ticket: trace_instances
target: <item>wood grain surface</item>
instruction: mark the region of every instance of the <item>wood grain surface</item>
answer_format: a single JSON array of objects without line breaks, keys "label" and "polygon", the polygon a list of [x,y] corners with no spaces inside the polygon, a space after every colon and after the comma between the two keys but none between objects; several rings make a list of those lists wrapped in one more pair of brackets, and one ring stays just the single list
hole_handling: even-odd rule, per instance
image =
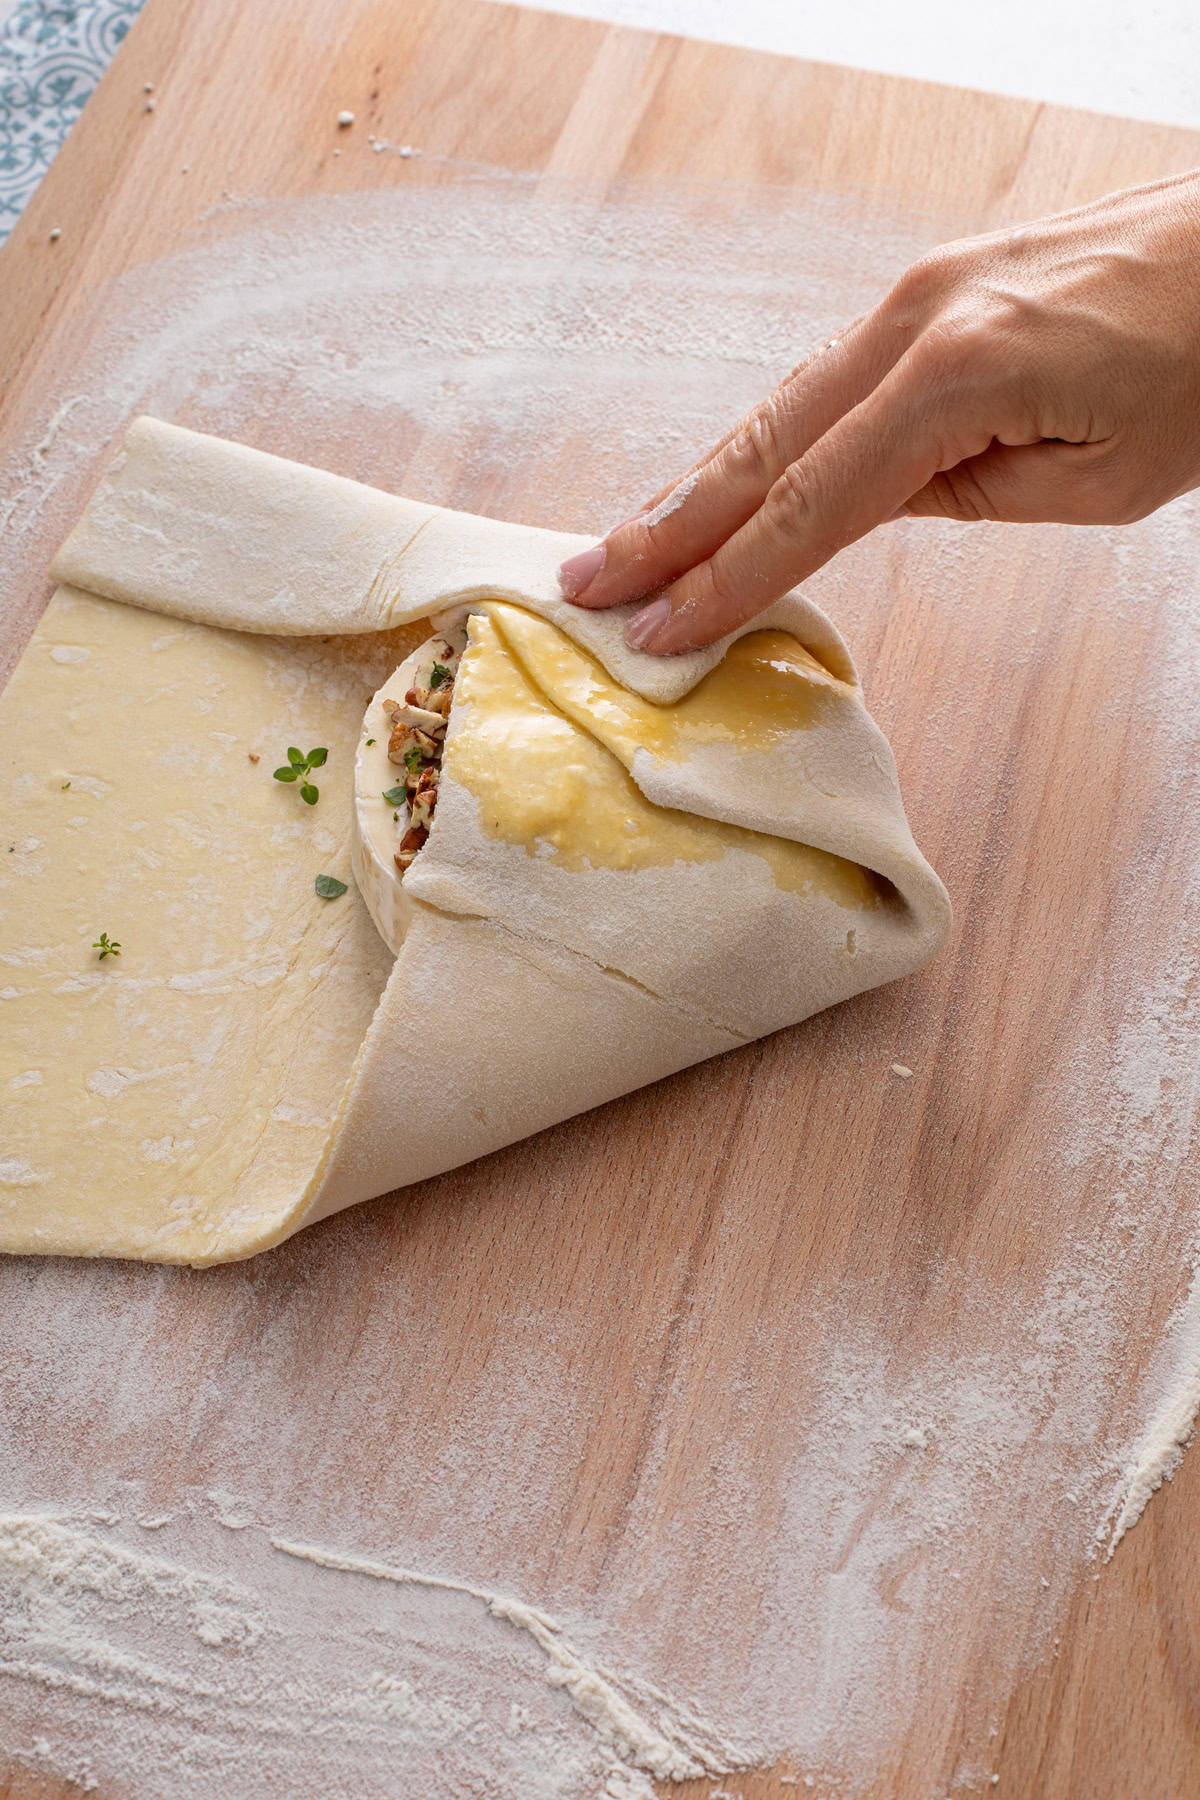
[{"label": "wood grain surface", "polygon": [[[291,1397],[321,1436],[327,1398],[390,1283],[442,1293],[442,1323],[422,1355],[387,1377],[397,1417],[419,1413],[444,1438],[514,1296],[588,1321],[589,1409],[577,1464],[550,1477],[557,1532],[539,1551],[542,1572],[598,1599],[626,1549],[626,1514],[665,1408],[673,1450],[655,1473],[661,1518],[687,1523],[694,1460],[717,1452],[729,1423],[728,1377],[758,1321],[798,1294],[868,1274],[895,1283],[897,1355],[936,1329],[922,1305],[922,1269],[935,1251],[1019,1286],[1023,1256],[1061,1229],[1054,1193],[1016,1228],[996,1179],[1039,1179],[1037,1094],[1048,1056],[1070,1041],[1079,983],[1101,953],[1116,872],[1135,842],[1142,785],[1133,699],[1117,676],[1112,634],[1071,615],[1048,557],[1009,558],[995,577],[995,636],[1033,614],[1046,631],[1039,663],[991,661],[988,682],[960,696],[963,758],[984,743],[1001,776],[983,795],[945,771],[942,743],[928,732],[952,625],[926,601],[932,569],[918,546],[890,562],[894,591],[855,639],[875,708],[894,743],[918,840],[951,887],[959,922],[953,947],[924,975],[582,1118],[407,1195],[328,1222],[250,1268],[173,1277],[181,1365],[220,1385],[221,1297],[285,1318],[296,1294],[336,1269],[339,1282]],[[491,6],[446,0],[151,0],[0,259],[3,443],[18,443],[44,419],[51,384],[94,327],[87,300],[102,283],[184,245],[223,196],[292,197],[415,183],[451,188],[464,163],[515,170],[604,197],[625,180],[874,196],[977,228],[1054,209],[1200,163],[1200,138],[1190,133]],[[923,1800],[985,1791],[1055,1800],[1180,1799],[1200,1791],[1200,1459],[1193,1455],[1108,1564],[1079,1568],[1066,1614],[1044,1633],[1028,1615],[1028,1651],[1015,1684],[990,1666],[985,1620],[968,1658],[943,1665],[932,1650],[912,1713],[868,1778],[871,1800]],[[219,1468],[220,1426],[182,1397],[195,1429],[167,1452],[145,1445],[130,1461],[163,1498]],[[1121,780],[1093,783],[1071,695],[1104,694],[1123,757]],[[755,1800],[802,1794],[799,1764],[663,1788],[680,1800],[706,1800],[716,1787]],[[386,1408],[346,1452],[381,1495],[397,1480]],[[5,653],[10,667],[49,592],[39,570],[5,602]],[[348,105],[357,131],[422,146],[420,162],[349,154],[332,121]],[[683,1392],[671,1384],[678,1318],[702,1319],[706,1349]],[[987,1776],[962,1773],[958,1754],[969,1717],[994,1720]],[[103,1392],[79,1429],[79,1458],[110,1459],[112,1429]],[[19,1769],[0,1770],[0,1800],[75,1793]],[[910,1083],[864,1077],[902,1051],[918,1073]],[[1150,655],[1158,623],[1148,612],[1140,642],[1122,641],[1120,656]],[[756,1596],[728,1596],[731,1647]],[[1157,1324],[1178,1296],[1179,1268],[1164,1268]],[[428,1499],[408,1497],[395,1510],[398,1533]],[[1160,1203],[1186,1206],[1187,1171]],[[466,492],[451,502],[489,511],[489,495]],[[772,1458],[770,1416],[761,1419],[764,1467]],[[115,1293],[139,1272],[110,1271]]]}]

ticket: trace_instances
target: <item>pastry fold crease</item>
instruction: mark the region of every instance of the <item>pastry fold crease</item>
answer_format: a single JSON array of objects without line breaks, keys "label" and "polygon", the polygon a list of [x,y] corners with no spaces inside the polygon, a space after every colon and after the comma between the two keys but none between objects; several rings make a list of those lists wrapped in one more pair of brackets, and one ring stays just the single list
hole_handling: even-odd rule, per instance
[{"label": "pastry fold crease", "polygon": [[[850,656],[832,624],[798,593],[711,650],[664,661],[627,648],[624,612],[586,613],[561,601],[554,570],[584,540],[425,506],[240,446],[141,418],[52,565],[62,586],[0,703],[0,749],[17,777],[27,838],[50,845],[1,928],[0,959],[9,964],[14,1151],[0,1155],[0,1247],[210,1263],[255,1253],[341,1208],[444,1171],[922,965],[944,942],[951,918],[945,890],[912,841],[888,744],[867,713]],[[372,793],[381,755],[368,698],[426,618],[469,613],[429,836],[404,876],[389,866],[390,800]],[[285,744],[329,746],[317,807],[268,777]],[[351,855],[386,949],[354,891],[335,901],[297,900],[315,858],[344,866]],[[118,717],[125,735],[122,771],[65,775]],[[56,887],[74,830],[106,846],[105,864],[73,869],[73,896]],[[92,965],[82,937],[108,920],[125,932],[120,962]],[[178,739],[204,748],[197,790]],[[53,806],[78,781],[85,812]],[[64,720],[52,768],[37,754]],[[358,808],[348,782],[358,757]]]}]

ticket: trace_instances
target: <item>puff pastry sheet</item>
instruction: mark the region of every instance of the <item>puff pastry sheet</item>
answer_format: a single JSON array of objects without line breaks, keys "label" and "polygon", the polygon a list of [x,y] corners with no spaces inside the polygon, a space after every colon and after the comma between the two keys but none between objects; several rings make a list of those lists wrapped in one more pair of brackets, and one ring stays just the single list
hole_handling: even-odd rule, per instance
[{"label": "puff pastry sheet", "polygon": [[[11,813],[0,873],[0,1083],[6,1104],[0,1151],[0,1249],[211,1264],[253,1254],[343,1207],[436,1174],[922,965],[944,942],[951,918],[945,890],[911,839],[888,744],[865,709],[849,654],[830,621],[796,593],[749,626],[795,639],[820,701],[802,730],[682,736],[670,751],[635,742],[641,702],[669,709],[721,679],[730,641],[679,659],[653,659],[625,646],[624,614],[577,611],[558,596],[556,566],[586,540],[430,507],[228,442],[140,418],[52,566],[60,586],[0,702],[0,761]],[[473,608],[474,697],[454,705],[435,829],[406,880],[412,921],[395,957],[377,934],[349,877],[354,812],[351,773],[368,698],[444,610]],[[572,732],[609,810],[629,794],[630,831],[697,848],[617,862],[565,857],[550,843],[513,841],[470,774],[487,762],[492,724],[483,674],[494,665]],[[594,669],[593,691],[629,697],[623,736],[593,732],[537,658],[558,643],[562,669]],[[316,808],[270,776],[288,745],[330,747]],[[313,892],[320,872],[348,881],[348,893],[330,902]],[[97,960],[100,931],[121,943],[121,956]],[[512,744],[496,739],[499,793]]]}]

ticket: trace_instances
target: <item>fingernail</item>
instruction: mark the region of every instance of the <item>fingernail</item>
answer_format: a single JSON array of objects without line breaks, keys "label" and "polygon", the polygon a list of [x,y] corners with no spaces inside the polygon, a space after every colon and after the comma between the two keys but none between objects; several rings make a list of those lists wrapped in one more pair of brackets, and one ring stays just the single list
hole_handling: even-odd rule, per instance
[{"label": "fingernail", "polygon": [[631,617],[625,628],[626,641],[633,648],[642,649],[668,619],[671,613],[670,601],[664,596],[652,602]]},{"label": "fingernail", "polygon": [[588,586],[602,567],[605,557],[605,544],[602,542],[564,561],[558,571],[558,580],[564,596],[570,600],[578,598]]}]

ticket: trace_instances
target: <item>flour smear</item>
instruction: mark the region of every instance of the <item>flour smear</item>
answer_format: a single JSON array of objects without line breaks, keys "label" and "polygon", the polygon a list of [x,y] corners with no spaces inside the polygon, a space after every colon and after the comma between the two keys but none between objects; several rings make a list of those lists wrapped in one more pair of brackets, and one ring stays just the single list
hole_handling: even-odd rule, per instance
[{"label": "flour smear", "polygon": [[[29,1260],[0,1266],[0,1760],[99,1792],[257,1800],[422,1794],[432,1800],[645,1800],[655,1783],[773,1760],[843,1800],[868,1786],[920,1720],[922,1795],[987,1790],[1000,1696],[1051,1653],[1064,1607],[1176,1465],[1200,1389],[1196,1168],[1199,1083],[1200,517],[1187,500],[1121,534],[899,522],[844,554],[810,586],[858,651],[875,711],[894,740],[917,835],[954,892],[974,895],[951,952],[921,978],[800,1028],[795,1069],[819,1056],[827,1119],[888,1083],[887,1115],[849,1217],[817,1223],[811,1199],[782,1199],[767,1235],[735,1156],[698,1251],[672,1240],[676,1177],[657,1170],[622,1237],[579,1273],[554,1251],[587,1236],[565,1128],[546,1143],[540,1192],[507,1228],[528,1252],[526,1289],[496,1292],[485,1248],[498,1223],[464,1171],[424,1206],[363,1207],[246,1266],[207,1272]],[[391,193],[220,209],[183,253],[122,279],[75,318],[58,388],[13,451],[0,484],[0,579],[15,616],[33,624],[50,554],[81,508],[105,450],[142,410],[433,500],[567,529],[602,531],[669,486],[744,407],[875,297],[914,254],[976,221],[882,215],[861,198],[628,191],[615,203],[477,169],[427,188],[415,156]],[[1134,733],[1154,790],[1117,798],[1110,845],[1075,844],[1072,791],[1113,778]],[[1065,597],[1061,622],[1038,628],[1023,612],[1011,547],[1041,562]],[[1044,789],[1036,830],[1016,804],[1006,760],[1018,704]],[[1052,856],[1079,866],[1073,911],[1044,916],[1036,872]],[[913,644],[934,635],[943,685],[919,715],[907,697]],[[1040,677],[1067,657],[1081,670],[1070,717],[1047,717]],[[992,1019],[992,1064],[963,1067],[957,1026]],[[964,699],[982,683],[994,724],[963,734]],[[445,1246],[438,1261],[416,1260],[432,1203]],[[1071,1003],[1058,1011],[1043,972],[1067,962]],[[940,983],[953,981],[948,1042],[939,1046]],[[719,1070],[691,1090],[721,1105]],[[933,816],[955,821],[940,844],[921,828]]]}]

